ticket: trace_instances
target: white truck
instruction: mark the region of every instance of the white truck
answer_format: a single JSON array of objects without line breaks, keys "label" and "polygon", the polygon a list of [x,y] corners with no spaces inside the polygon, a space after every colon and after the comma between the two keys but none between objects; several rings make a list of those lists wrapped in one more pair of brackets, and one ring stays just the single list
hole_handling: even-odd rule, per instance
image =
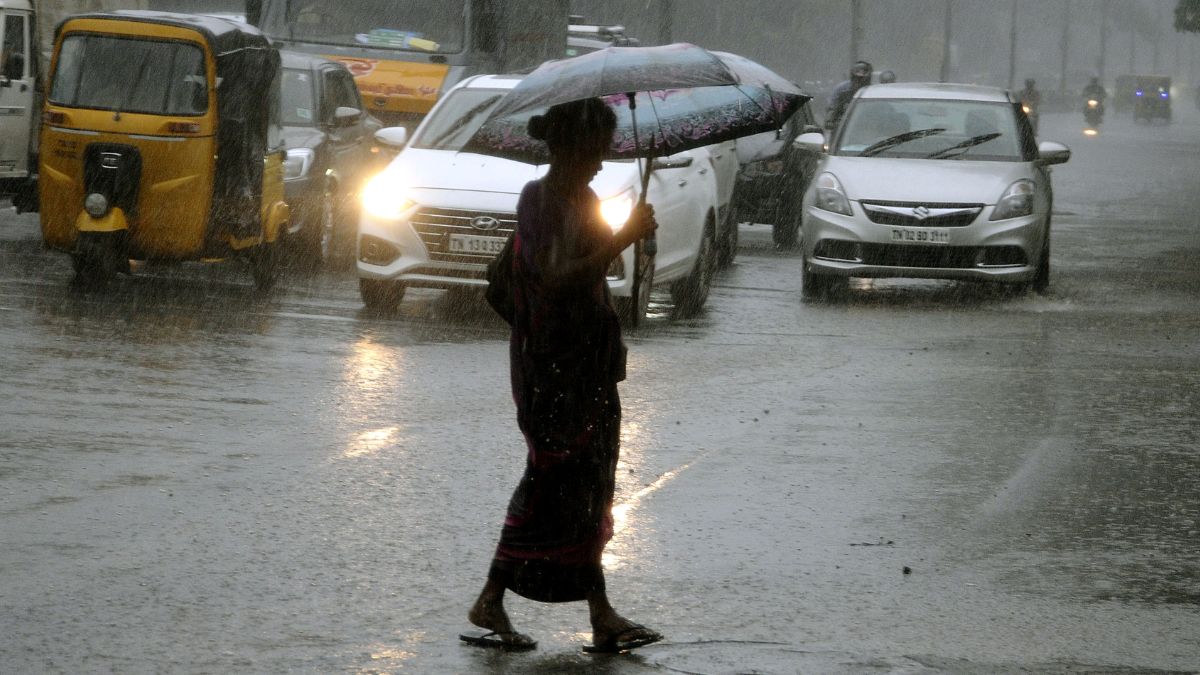
[{"label": "white truck", "polygon": [[37,48],[38,36],[32,0],[0,0],[0,194],[11,195],[15,206],[20,210],[32,210],[36,203],[35,185],[36,171],[35,149],[39,119],[39,56]]}]

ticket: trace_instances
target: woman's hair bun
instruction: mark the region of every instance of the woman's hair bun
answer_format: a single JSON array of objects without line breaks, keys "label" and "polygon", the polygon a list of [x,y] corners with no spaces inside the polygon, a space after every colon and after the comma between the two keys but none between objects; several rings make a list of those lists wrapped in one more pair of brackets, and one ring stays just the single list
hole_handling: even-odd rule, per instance
[{"label": "woman's hair bun", "polygon": [[535,115],[529,120],[527,129],[530,136],[535,140],[544,141],[548,138],[549,124],[545,115]]}]

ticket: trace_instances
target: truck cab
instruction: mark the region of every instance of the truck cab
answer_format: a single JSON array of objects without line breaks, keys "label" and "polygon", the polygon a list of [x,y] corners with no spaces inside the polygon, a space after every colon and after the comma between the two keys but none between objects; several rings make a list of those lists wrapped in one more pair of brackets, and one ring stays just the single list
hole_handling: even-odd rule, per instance
[{"label": "truck cab", "polygon": [[32,159],[37,115],[38,77],[35,15],[31,0],[0,0],[0,194],[12,194],[19,209],[27,200],[21,198],[32,189],[31,181],[37,165]]}]

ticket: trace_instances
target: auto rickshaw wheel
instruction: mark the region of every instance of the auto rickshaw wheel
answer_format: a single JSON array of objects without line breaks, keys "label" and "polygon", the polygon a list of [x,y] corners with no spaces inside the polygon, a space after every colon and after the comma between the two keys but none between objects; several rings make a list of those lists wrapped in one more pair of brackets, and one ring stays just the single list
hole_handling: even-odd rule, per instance
[{"label": "auto rickshaw wheel", "polygon": [[401,283],[389,280],[367,279],[359,279],[359,287],[362,300],[367,309],[374,312],[387,313],[394,312],[398,307],[405,293],[405,288]]},{"label": "auto rickshaw wheel", "polygon": [[256,288],[261,291],[271,290],[279,278],[281,266],[280,267],[279,241],[272,243],[264,242],[252,248],[248,253],[249,263]]},{"label": "auto rickshaw wheel", "polygon": [[123,233],[103,233],[85,232],[78,235],[75,248],[71,253],[72,265],[75,272],[75,276],[72,283],[82,287],[102,287],[119,272],[130,273],[129,260],[122,256],[119,238]]}]

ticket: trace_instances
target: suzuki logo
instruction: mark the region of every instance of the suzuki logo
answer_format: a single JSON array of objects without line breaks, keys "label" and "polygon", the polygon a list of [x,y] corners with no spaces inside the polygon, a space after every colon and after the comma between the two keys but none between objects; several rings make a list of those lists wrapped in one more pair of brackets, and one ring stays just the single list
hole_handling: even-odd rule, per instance
[{"label": "suzuki logo", "polygon": [[917,207],[912,210],[913,216],[919,221],[923,221],[929,217],[931,212],[929,208],[923,205]]},{"label": "suzuki logo", "polygon": [[500,221],[494,217],[486,216],[479,216],[472,219],[470,223],[473,228],[483,231],[492,231],[497,229],[500,225]]},{"label": "suzuki logo", "polygon": [[102,152],[100,158],[100,164],[103,169],[118,169],[122,155],[120,153],[106,152]]}]

